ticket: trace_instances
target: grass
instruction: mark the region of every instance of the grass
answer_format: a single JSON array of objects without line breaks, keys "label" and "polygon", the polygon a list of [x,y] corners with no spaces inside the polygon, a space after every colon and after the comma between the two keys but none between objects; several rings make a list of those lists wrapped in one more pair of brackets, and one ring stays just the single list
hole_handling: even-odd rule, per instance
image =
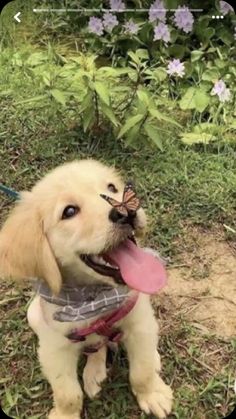
[{"label": "grass", "polygon": [[[184,226],[195,224],[209,228],[218,224],[225,224],[234,231],[236,215],[236,187],[235,140],[210,145],[190,148],[181,144],[175,130],[164,137],[164,152],[149,146],[134,150],[121,141],[117,142],[110,131],[97,138],[85,135],[77,123],[75,112],[63,112],[49,101],[43,106],[19,103],[22,99],[37,95],[39,87],[33,81],[25,65],[13,67],[12,58],[17,49],[4,45],[1,56],[0,81],[1,88],[0,131],[0,181],[17,190],[28,189],[46,172],[60,163],[77,158],[93,157],[122,168],[124,175],[135,179],[150,219],[150,227],[146,241],[149,245],[159,248],[162,254],[176,261],[180,250],[179,246]],[[216,419],[224,417],[233,410],[235,399],[232,388],[236,366],[235,359],[236,340],[224,340],[216,336],[200,333],[180,312],[171,317],[157,306],[157,314],[161,317],[162,331],[160,349],[163,359],[163,375],[175,390],[175,404],[171,418],[188,419]],[[26,310],[31,291],[26,287],[23,293],[3,282],[0,286],[1,349],[0,356],[0,399],[5,412],[11,417],[19,419],[44,418],[51,405],[51,390],[42,377],[36,354],[37,343],[26,322]],[[120,350],[114,361],[106,384],[99,399],[95,401],[85,400],[83,418],[129,419],[146,418],[139,410],[128,385],[126,355]],[[6,197],[1,195],[0,208],[2,221],[13,203]],[[18,49],[23,54],[38,47],[19,42]],[[235,234],[226,230],[226,239],[235,240]],[[182,120],[189,116],[179,115]]]},{"label": "grass", "polygon": [[[162,312],[162,307],[157,307],[158,314],[161,318],[162,334],[160,341],[160,350],[163,361],[163,375],[175,390],[175,404],[171,418],[181,418],[200,419],[204,418],[215,419],[222,418],[232,411],[235,403],[235,398],[230,389],[234,381],[236,340],[225,341],[214,336],[202,334],[185,319],[178,315],[170,322],[169,314]],[[9,285],[2,285],[1,290],[4,297],[0,304],[1,323],[4,342],[1,353],[0,381],[1,385],[0,396],[3,403],[5,413],[13,418],[28,419],[44,418],[51,404],[51,393],[49,387],[42,377],[36,355],[37,340],[29,330],[26,320],[26,310],[30,292],[26,289],[23,297],[21,291],[9,289]],[[147,418],[139,410],[129,388],[127,362],[124,352],[120,350],[116,356],[110,369],[108,381],[105,385],[100,398],[95,401],[91,401],[85,398],[83,417],[87,419],[93,418],[126,419]],[[78,373],[81,377],[81,366]]]}]

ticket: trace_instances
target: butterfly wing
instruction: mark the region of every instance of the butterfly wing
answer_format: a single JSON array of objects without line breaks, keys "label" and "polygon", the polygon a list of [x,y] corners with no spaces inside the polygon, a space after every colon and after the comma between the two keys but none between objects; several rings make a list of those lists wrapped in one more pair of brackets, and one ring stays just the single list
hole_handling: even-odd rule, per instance
[{"label": "butterfly wing", "polygon": [[127,216],[128,214],[128,212],[124,204],[118,201],[113,198],[103,194],[99,195],[104,199],[114,208],[122,215]]},{"label": "butterfly wing", "polygon": [[136,212],[140,206],[140,201],[136,194],[136,193],[132,184],[130,183],[128,183],[125,187],[123,195],[123,203],[127,210],[132,212]]}]

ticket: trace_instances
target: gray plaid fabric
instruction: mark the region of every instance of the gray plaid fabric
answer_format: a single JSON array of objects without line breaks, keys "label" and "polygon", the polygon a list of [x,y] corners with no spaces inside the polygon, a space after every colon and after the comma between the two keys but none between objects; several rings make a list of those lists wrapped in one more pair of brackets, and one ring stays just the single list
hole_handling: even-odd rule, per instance
[{"label": "gray plaid fabric", "polygon": [[99,285],[81,286],[72,281],[68,281],[64,283],[58,296],[54,296],[45,282],[37,281],[36,288],[37,293],[48,302],[56,305],[60,307],[59,310],[54,313],[54,320],[61,322],[67,322],[82,321],[93,317],[116,309],[120,307],[130,295],[130,291],[128,287],[124,286],[119,286],[115,288],[108,286]]}]

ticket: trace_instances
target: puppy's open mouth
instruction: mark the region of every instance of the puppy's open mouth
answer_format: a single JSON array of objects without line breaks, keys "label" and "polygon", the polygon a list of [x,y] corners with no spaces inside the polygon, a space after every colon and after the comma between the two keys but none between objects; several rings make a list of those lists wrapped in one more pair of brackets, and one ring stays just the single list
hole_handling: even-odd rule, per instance
[{"label": "puppy's open mouth", "polygon": [[[80,255],[81,260],[88,266],[98,273],[102,275],[112,277],[117,283],[124,284],[125,282],[122,277],[119,267],[109,256],[109,252],[107,253],[102,253],[98,255],[87,255],[89,254]],[[129,239],[130,240],[135,244],[137,243],[133,234]]]},{"label": "puppy's open mouth", "polygon": [[115,248],[110,251],[96,255],[92,255],[86,254],[80,255],[81,260],[92,269],[101,275],[112,277],[117,283],[126,284],[131,288],[147,294],[151,294],[156,293],[159,289],[163,287],[166,281],[166,272],[161,262],[151,254],[138,247],[133,236],[124,241]]},{"label": "puppy's open mouth", "polygon": [[120,270],[118,266],[114,264],[113,263],[112,261],[108,262],[108,259],[105,254],[103,255],[81,255],[80,257],[83,262],[88,266],[98,273],[102,275],[112,277],[119,283],[124,283],[124,282],[120,273]]}]

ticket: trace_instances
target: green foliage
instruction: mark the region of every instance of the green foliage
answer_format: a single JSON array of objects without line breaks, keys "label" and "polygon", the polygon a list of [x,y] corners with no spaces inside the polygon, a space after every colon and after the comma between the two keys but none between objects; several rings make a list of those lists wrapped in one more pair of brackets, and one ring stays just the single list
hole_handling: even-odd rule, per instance
[{"label": "green foliage", "polygon": [[[135,147],[148,139],[162,150],[162,144],[158,125],[174,124],[181,128],[175,121],[169,118],[158,101],[158,93],[147,86],[145,80],[152,76],[152,72],[147,66],[145,50],[140,49],[135,52],[129,51],[130,61],[128,67],[118,68],[97,65],[97,56],[79,54],[63,60],[63,64],[57,65],[57,54],[38,52],[26,55],[18,52],[12,55],[10,62],[16,68],[23,68],[26,74],[38,88],[38,94],[31,98],[25,98],[16,102],[16,106],[26,105],[30,107],[35,105],[47,107],[49,102],[56,106],[58,111],[62,113],[67,109],[73,109],[80,119],[85,132],[95,133],[99,129],[105,129],[110,125],[118,139],[126,138],[129,144]],[[154,68],[154,79],[163,75],[163,69]],[[150,122],[150,128],[146,128]]]},{"label": "green foliage", "polygon": [[210,100],[210,96],[202,89],[199,87],[189,87],[186,91],[179,103],[180,107],[182,110],[195,109],[199,112],[203,112],[209,104]]},{"label": "green foliage", "polygon": [[[211,15],[218,14],[220,7],[219,1],[209,0],[204,3],[204,10],[201,14],[193,13],[194,22],[191,30],[187,32],[177,26],[173,19],[173,12],[168,11],[166,15],[166,23],[170,32],[170,41],[154,40],[154,30],[160,21],[149,22],[147,12],[137,13],[113,13],[119,23],[111,31],[104,27],[102,36],[89,30],[89,18],[94,17],[103,20],[105,12],[63,13],[58,16],[49,14],[46,19],[39,13],[33,22],[36,28],[40,28],[40,44],[27,50],[20,49],[13,54],[6,49],[2,52],[1,61],[9,63],[10,71],[21,71],[26,79],[31,80],[35,88],[34,97],[25,96],[15,104],[19,106],[23,105],[29,108],[54,106],[59,114],[71,111],[85,132],[92,136],[101,131],[112,131],[117,139],[137,148],[151,142],[163,150],[163,133],[169,130],[170,124],[176,126],[176,132],[185,143],[192,144],[200,141],[206,143],[223,137],[215,133],[210,140],[207,133],[199,138],[199,133],[183,132],[181,126],[175,119],[188,117],[189,124],[205,123],[223,126],[225,131],[234,123],[235,114],[236,74],[234,56],[234,13],[228,13],[223,20],[212,19]],[[229,96],[223,98],[213,90],[219,81],[224,83]],[[148,9],[154,1],[130,1],[126,5],[130,7],[144,7]],[[123,25],[131,19],[138,27],[137,34],[127,33]],[[166,8],[172,9],[185,5],[184,1],[170,0],[163,0]],[[76,50],[68,52],[68,45],[62,46],[65,34],[71,43],[76,43]],[[169,69],[169,64],[176,60],[182,68],[182,74]],[[89,7],[98,9],[105,5],[101,0],[91,0]],[[199,8],[203,7],[200,1],[188,1],[188,7]],[[45,0],[43,6],[58,8],[58,3]],[[70,8],[78,8],[77,0],[70,0]],[[81,0],[80,7],[88,7],[87,2]],[[35,1],[35,7],[42,7],[42,2]],[[62,1],[61,6],[67,8],[69,3]],[[14,42],[18,42],[18,34],[16,30]]]}]

